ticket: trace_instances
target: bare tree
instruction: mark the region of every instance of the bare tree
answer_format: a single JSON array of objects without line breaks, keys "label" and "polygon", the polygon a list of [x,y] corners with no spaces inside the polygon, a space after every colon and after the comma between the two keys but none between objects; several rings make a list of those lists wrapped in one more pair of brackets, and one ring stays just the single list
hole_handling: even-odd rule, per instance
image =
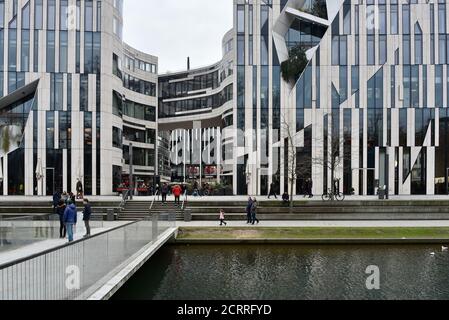
[{"label": "bare tree", "polygon": [[[338,191],[336,188],[336,175],[341,166],[345,164],[346,160],[351,161],[351,153],[340,149],[343,147],[343,141],[339,135],[333,135],[329,138],[324,137],[322,141],[316,141],[316,145],[323,143],[327,138],[327,142],[319,156],[311,156],[301,160],[301,164],[297,163],[298,154],[294,139],[296,132],[287,120],[283,116],[282,123],[283,129],[286,135],[286,139],[288,144],[288,177],[290,184],[290,195],[293,200],[294,186],[294,182],[298,179],[306,179],[311,178],[312,173],[311,168],[313,165],[322,167],[325,170],[329,170],[331,175],[331,200],[333,200]],[[290,201],[290,209],[292,212],[293,206],[293,201]]]},{"label": "bare tree", "polygon": [[311,173],[312,159],[307,157],[308,158],[301,159],[301,163],[298,163],[298,156],[297,147],[295,143],[295,137],[296,131],[290,124],[283,115],[282,120],[282,126],[283,130],[286,135],[285,139],[288,145],[287,148],[288,152],[287,159],[287,163],[288,179],[290,183],[290,192],[289,194],[291,199],[290,204],[290,214],[293,210],[293,196],[295,189],[295,182],[299,179],[305,180],[311,178]]},{"label": "bare tree", "polygon": [[282,119],[282,125],[283,129],[286,134],[286,136],[288,147],[288,156],[287,160],[288,172],[288,179],[290,183],[290,214],[293,210],[293,199],[294,183],[297,178],[297,167],[296,163],[297,159],[297,150],[295,145],[294,138],[295,131],[293,131],[290,124],[283,114]]},{"label": "bare tree", "polygon": [[342,145],[342,141],[339,136],[331,136],[330,141],[328,141],[328,148],[325,148],[322,156],[312,158],[312,163],[316,165],[321,166],[326,170],[329,170],[331,174],[331,200],[333,200],[338,191],[336,188],[336,172],[341,166],[345,159],[346,159],[352,155],[341,154],[340,149]]}]

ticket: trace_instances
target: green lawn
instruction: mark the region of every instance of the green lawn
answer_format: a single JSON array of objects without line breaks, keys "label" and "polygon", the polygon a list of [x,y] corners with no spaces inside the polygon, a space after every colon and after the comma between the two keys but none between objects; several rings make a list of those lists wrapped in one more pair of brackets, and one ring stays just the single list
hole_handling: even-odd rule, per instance
[{"label": "green lawn", "polygon": [[230,227],[214,228],[205,228],[183,227],[179,229],[178,239],[400,239],[404,238],[413,239],[449,239],[449,227],[435,228],[400,228],[394,227],[364,228],[360,227],[356,228],[331,227],[313,228],[234,228]]}]

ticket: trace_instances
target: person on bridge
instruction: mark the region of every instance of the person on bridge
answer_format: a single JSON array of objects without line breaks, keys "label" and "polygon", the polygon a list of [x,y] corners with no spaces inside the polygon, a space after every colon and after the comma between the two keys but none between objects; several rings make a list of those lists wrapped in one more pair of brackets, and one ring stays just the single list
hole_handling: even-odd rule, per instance
[{"label": "person on bridge", "polygon": [[172,192],[175,198],[175,204],[181,205],[180,204],[180,198],[182,191],[181,187],[179,185],[175,185],[172,190]]},{"label": "person on bridge", "polygon": [[85,233],[84,238],[89,237],[91,236],[90,223],[92,212],[91,206],[88,199],[84,199],[84,200],[83,220],[85,225],[86,231],[86,235]]},{"label": "person on bridge", "polygon": [[76,225],[77,221],[77,209],[74,203],[70,200],[68,202],[68,207],[65,209],[64,214],[63,220],[67,230],[68,240],[69,242],[73,242],[74,238],[73,237],[73,227]]},{"label": "person on bridge", "polygon": [[63,239],[66,237],[66,227],[64,221],[64,214],[66,207],[66,202],[63,200],[65,199],[61,199],[58,204],[57,209],[57,213],[59,217],[60,225],[60,229],[59,234],[60,232],[60,238]]}]

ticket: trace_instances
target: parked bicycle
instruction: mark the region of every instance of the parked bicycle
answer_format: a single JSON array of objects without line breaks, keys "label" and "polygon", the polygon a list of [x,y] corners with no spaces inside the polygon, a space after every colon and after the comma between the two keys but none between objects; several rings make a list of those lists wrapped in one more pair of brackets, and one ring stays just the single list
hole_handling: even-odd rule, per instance
[{"label": "parked bicycle", "polygon": [[328,192],[323,194],[322,196],[322,200],[325,201],[330,201],[334,199],[335,199],[338,201],[344,201],[345,197],[345,196],[343,193],[339,192],[335,193],[330,189],[329,188]]}]

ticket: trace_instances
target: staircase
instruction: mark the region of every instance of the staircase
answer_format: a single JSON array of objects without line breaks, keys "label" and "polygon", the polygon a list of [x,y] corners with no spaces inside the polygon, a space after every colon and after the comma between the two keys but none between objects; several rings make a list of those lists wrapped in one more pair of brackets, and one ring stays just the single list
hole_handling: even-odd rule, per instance
[{"label": "staircase", "polygon": [[[295,202],[291,213],[288,205],[284,205],[281,201],[259,201],[258,206],[258,217],[262,220],[449,220],[449,200],[389,200],[385,201],[377,200],[366,200],[362,201],[352,200],[340,202],[325,202],[319,201],[301,201]],[[195,201],[188,204],[194,221],[212,221],[218,219],[218,213],[220,209],[224,209],[227,220],[231,220],[246,221],[246,202],[240,201]]]},{"label": "staircase", "polygon": [[132,221],[144,219],[149,217],[149,208],[151,204],[150,202],[146,201],[128,201],[125,205],[123,209],[122,209],[118,218],[118,220]]},{"label": "staircase", "polygon": [[172,214],[176,214],[176,220],[182,220],[184,219],[183,215],[183,211],[180,206],[174,204],[176,203],[172,202],[167,202],[164,204],[161,202],[154,202],[153,207],[151,210],[152,213],[165,214],[171,213]]},{"label": "staircase", "polygon": [[179,220],[183,218],[183,212],[180,206],[175,205],[174,202],[168,202],[164,204],[161,202],[154,202],[153,207],[150,212],[151,202],[147,201],[128,201],[125,205],[120,214],[118,220],[127,221],[141,220],[142,219],[149,218],[151,213],[165,214],[170,213],[174,213]]}]

